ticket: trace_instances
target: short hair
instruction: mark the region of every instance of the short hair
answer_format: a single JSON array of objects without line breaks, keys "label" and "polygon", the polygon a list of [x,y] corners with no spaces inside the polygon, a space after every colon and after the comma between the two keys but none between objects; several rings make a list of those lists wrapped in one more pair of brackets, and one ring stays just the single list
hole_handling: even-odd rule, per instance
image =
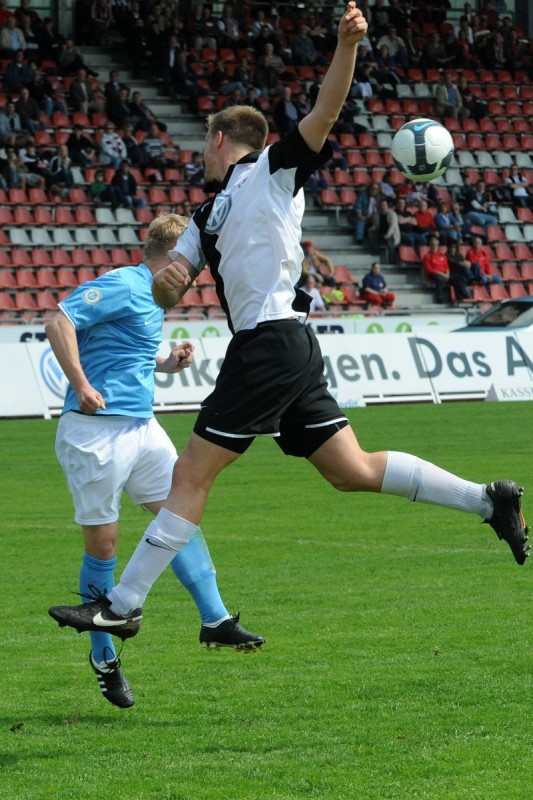
[{"label": "short hair", "polygon": [[209,115],[207,119],[208,137],[219,131],[223,133],[232,143],[249,146],[254,150],[264,150],[268,133],[268,123],[262,112],[250,106],[242,105],[230,107]]},{"label": "short hair", "polygon": [[160,215],[153,220],[148,228],[148,232],[144,247],[144,256],[146,260],[161,258],[176,246],[176,242],[184,232],[189,221],[187,217],[171,213],[168,213]]}]

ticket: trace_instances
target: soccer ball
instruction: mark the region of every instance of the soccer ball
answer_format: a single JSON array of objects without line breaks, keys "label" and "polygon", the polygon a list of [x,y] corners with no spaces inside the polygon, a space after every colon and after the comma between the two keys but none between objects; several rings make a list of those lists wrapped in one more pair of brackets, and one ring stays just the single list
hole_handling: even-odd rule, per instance
[{"label": "soccer ball", "polygon": [[408,122],[399,129],[394,136],[391,149],[394,163],[403,176],[417,182],[428,182],[437,178],[444,174],[451,162],[454,150],[454,146],[452,137],[446,128],[438,122],[430,119],[420,118]]}]

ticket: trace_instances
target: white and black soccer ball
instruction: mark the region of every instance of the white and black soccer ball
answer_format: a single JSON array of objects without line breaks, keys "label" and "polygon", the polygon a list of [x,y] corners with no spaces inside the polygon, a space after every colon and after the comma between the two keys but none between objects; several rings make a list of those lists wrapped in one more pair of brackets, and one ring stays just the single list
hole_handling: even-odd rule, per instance
[{"label": "white and black soccer ball", "polygon": [[454,146],[452,136],[444,126],[435,120],[424,118],[419,118],[410,121],[403,125],[394,135],[391,148],[392,156],[395,165],[402,175],[416,182],[428,182],[442,176],[450,164],[454,151]]}]

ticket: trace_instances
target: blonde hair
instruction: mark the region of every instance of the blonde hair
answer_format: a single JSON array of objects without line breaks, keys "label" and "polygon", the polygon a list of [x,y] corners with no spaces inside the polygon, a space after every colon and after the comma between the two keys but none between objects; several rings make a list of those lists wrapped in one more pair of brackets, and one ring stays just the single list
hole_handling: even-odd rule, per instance
[{"label": "blonde hair", "polygon": [[264,150],[268,133],[268,123],[262,112],[250,106],[241,105],[230,107],[209,115],[207,119],[208,137],[213,135],[220,130],[232,143],[249,146],[254,150]]},{"label": "blonde hair", "polygon": [[175,247],[177,241],[184,232],[189,222],[189,218],[184,216],[170,213],[164,213],[155,218],[151,223],[148,230],[148,234],[144,246],[144,254],[145,260],[158,259],[164,256]]}]

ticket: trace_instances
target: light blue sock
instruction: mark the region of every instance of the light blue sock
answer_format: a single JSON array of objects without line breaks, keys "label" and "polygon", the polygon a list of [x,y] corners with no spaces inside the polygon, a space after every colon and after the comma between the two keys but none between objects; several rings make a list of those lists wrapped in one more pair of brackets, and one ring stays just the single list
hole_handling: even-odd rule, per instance
[{"label": "light blue sock", "polygon": [[203,623],[213,623],[230,616],[220,596],[216,579],[216,571],[210,556],[209,549],[199,528],[189,541],[176,555],[171,563],[174,573],[183,586],[189,591],[196,603]]},{"label": "light blue sock", "polygon": [[[115,583],[114,572],[117,561],[116,557],[106,560],[101,560],[88,555],[84,554],[80,571],[79,581],[80,593],[91,595],[90,585],[106,594],[110,592]],[[105,660],[110,661],[114,659],[116,655],[111,634],[90,631],[90,635],[93,661],[97,663]],[[90,598],[83,597],[83,602],[89,602]]]}]

